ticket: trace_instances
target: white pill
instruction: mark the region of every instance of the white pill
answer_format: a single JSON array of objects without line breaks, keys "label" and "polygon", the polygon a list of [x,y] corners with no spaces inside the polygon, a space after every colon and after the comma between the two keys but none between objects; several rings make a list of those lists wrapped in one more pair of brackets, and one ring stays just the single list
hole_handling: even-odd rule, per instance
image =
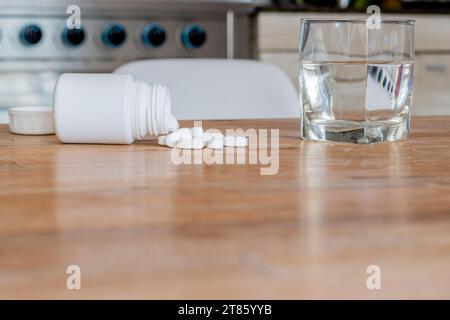
[{"label": "white pill", "polygon": [[204,143],[202,139],[199,139],[196,138],[192,139],[182,139],[176,146],[177,148],[186,149],[201,149],[204,147]]},{"label": "white pill", "polygon": [[174,133],[178,134],[184,138],[187,138],[192,137],[192,132],[190,128],[181,128],[176,130],[172,133]]},{"label": "white pill", "polygon": [[192,139],[183,139],[181,140],[177,143],[175,147],[185,149],[191,149],[192,143]]},{"label": "white pill", "polygon": [[204,131],[202,127],[194,127],[191,129],[191,133],[194,138],[202,138],[204,133]]},{"label": "white pill", "polygon": [[235,145],[235,136],[225,136],[224,139],[224,146],[229,147],[234,147]]},{"label": "white pill", "polygon": [[203,136],[203,140],[207,143],[208,143],[214,139],[221,139],[223,142],[224,135],[222,133],[216,132],[204,132]]},{"label": "white pill", "polygon": [[244,136],[235,136],[235,147],[246,147],[247,145],[247,138]]},{"label": "white pill", "polygon": [[207,148],[212,149],[223,149],[224,145],[223,144],[223,138],[215,138],[217,139],[213,139],[207,143]]},{"label": "white pill", "polygon": [[158,144],[160,145],[167,146],[166,142],[166,138],[167,136],[165,135],[161,135],[163,136],[159,136],[158,139]]},{"label": "white pill", "polygon": [[182,139],[183,138],[179,135],[173,134],[173,133],[166,136],[166,145],[170,147],[175,147]]},{"label": "white pill", "polygon": [[182,139],[192,139],[191,130],[188,128],[181,128],[167,135],[166,140],[166,145],[171,147],[175,147]]},{"label": "white pill", "polygon": [[201,149],[205,147],[205,145],[204,141],[200,138],[196,138],[192,139],[192,149]]}]

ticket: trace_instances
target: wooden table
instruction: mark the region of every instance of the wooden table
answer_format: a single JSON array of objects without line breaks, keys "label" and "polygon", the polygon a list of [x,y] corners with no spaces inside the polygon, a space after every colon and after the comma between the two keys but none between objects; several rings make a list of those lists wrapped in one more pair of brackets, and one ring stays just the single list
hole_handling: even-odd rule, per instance
[{"label": "wooden table", "polygon": [[[280,128],[280,160],[278,175],[260,176],[261,165],[175,165],[171,160],[171,149],[157,146],[154,140],[127,146],[113,145],[63,145],[53,136],[22,136],[10,134],[6,125],[0,127],[0,298],[213,298],[450,298],[450,117],[413,118],[413,134],[407,141],[374,145],[331,144],[300,141],[298,120],[262,121],[226,121],[204,122],[204,127],[227,128]],[[81,290],[67,290],[66,285],[66,267],[77,264],[81,269]],[[381,290],[368,290],[366,267],[377,264],[381,270]]]}]

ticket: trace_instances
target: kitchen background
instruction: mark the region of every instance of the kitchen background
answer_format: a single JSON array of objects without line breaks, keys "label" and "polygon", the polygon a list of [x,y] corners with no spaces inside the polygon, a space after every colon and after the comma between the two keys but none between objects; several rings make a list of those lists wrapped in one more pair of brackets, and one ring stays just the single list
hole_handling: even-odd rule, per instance
[{"label": "kitchen background", "polygon": [[[63,72],[110,72],[128,61],[152,58],[208,58],[255,59],[276,65],[286,72],[297,86],[299,18],[304,17],[345,17],[362,15],[370,3],[381,6],[383,18],[416,18],[414,86],[413,115],[450,115],[450,0],[385,0],[381,1],[359,0],[276,0],[272,1],[220,0],[126,0],[43,0],[38,2],[29,0],[0,0],[0,123],[7,122],[7,107],[26,105],[51,105],[54,86],[57,76]],[[71,5],[78,5],[81,9],[81,30],[70,30],[66,28],[66,21],[71,14],[65,11]]]}]

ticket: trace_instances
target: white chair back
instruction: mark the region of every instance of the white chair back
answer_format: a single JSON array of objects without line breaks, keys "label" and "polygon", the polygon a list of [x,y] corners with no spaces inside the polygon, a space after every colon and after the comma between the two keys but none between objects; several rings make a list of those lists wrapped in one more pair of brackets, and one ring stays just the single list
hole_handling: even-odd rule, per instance
[{"label": "white chair back", "polygon": [[253,60],[195,59],[153,59],[128,63],[118,68],[114,73],[131,74],[137,79],[152,83],[160,83],[168,86],[171,93],[173,114],[179,119],[219,119],[280,118],[299,117],[300,113],[297,91],[285,73],[275,66]]}]

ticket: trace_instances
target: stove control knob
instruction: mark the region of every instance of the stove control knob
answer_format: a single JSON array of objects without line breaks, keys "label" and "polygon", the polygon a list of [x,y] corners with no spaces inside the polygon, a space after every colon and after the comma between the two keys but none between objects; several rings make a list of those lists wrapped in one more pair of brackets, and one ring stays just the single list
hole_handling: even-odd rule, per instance
[{"label": "stove control knob", "polygon": [[85,33],[83,29],[68,29],[66,28],[63,32],[62,38],[64,43],[69,46],[77,46],[83,43],[83,42],[85,38]]},{"label": "stove control knob", "polygon": [[125,42],[126,38],[126,32],[125,27],[120,24],[114,24],[106,27],[103,32],[102,36],[102,40],[105,45],[109,47],[117,47],[121,45]]},{"label": "stove control knob", "polygon": [[166,39],[166,33],[165,29],[161,26],[157,24],[150,24],[146,26],[145,26],[142,33],[142,39],[143,43],[151,47],[158,47],[162,45],[165,41]]},{"label": "stove control knob", "polygon": [[195,49],[200,47],[205,43],[206,39],[206,33],[205,29],[201,26],[199,25],[194,24],[186,26],[182,31],[181,38],[181,40],[185,48],[190,49]]},{"label": "stove control knob", "polygon": [[33,24],[25,26],[21,29],[20,34],[20,41],[25,45],[34,45],[40,42],[42,38],[43,34],[41,28],[37,25]]}]

